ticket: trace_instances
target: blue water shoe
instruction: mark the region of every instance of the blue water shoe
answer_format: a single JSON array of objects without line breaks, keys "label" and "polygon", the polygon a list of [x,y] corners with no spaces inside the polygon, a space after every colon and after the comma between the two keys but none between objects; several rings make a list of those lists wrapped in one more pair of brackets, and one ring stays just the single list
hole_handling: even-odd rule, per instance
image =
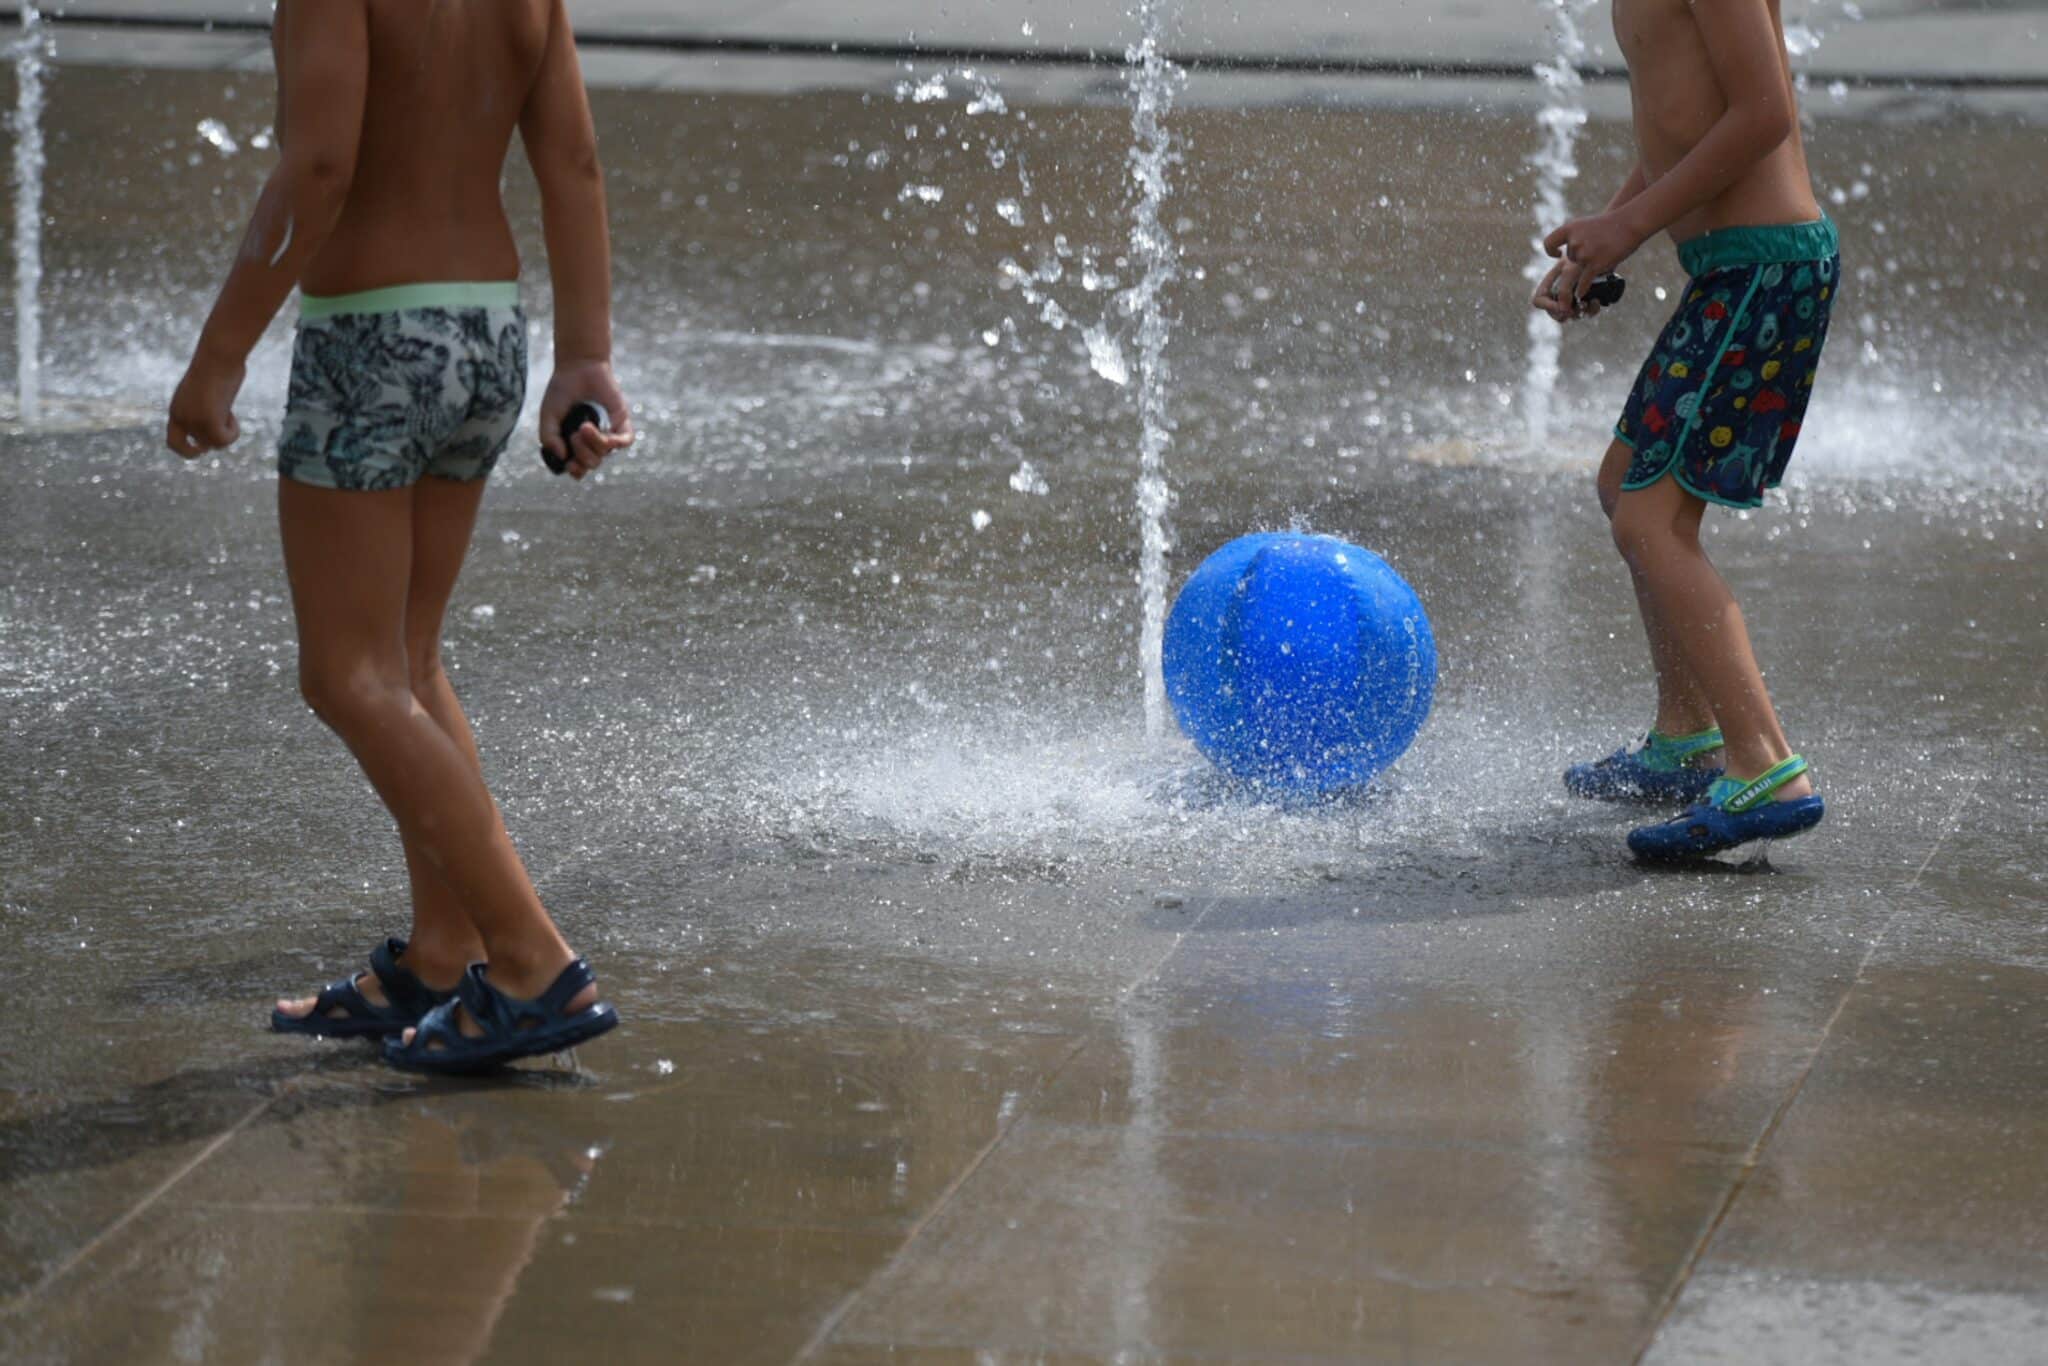
[{"label": "blue water shoe", "polygon": [[1590,800],[1671,804],[1695,803],[1705,797],[1712,782],[1722,775],[1723,768],[1694,765],[1693,758],[1722,748],[1722,733],[1717,727],[1682,736],[1665,736],[1652,729],[1637,745],[1626,746],[1601,760],[1573,765],[1565,772],[1565,786],[1572,795]]},{"label": "blue water shoe", "polygon": [[1808,763],[1795,754],[1754,779],[1746,781],[1724,777],[1715,779],[1704,801],[1669,821],[1635,828],[1628,836],[1628,846],[1640,858],[1652,861],[1682,861],[1700,858],[1755,841],[1787,838],[1812,828],[1822,821],[1825,807],[1819,793],[1787,801],[1773,800],[1773,793],[1808,770]]}]

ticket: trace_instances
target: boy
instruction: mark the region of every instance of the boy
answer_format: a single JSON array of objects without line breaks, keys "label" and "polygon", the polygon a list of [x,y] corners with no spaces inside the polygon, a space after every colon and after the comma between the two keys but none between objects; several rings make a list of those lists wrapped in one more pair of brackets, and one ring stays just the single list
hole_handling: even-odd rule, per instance
[{"label": "boy", "polygon": [[1808,400],[1840,276],[1835,229],[1813,198],[1776,0],[1614,0],[1614,29],[1629,70],[1638,164],[1602,213],[1563,223],[1544,242],[1558,263],[1541,282],[1532,303],[1562,323],[1600,312],[1585,290],[1660,230],[1672,235],[1690,280],[1633,387],[1598,477],[1599,498],[1632,576],[1657,680],[1656,721],[1644,742],[1566,772],[1568,790],[1595,800],[1693,802],[1684,815],[1632,830],[1628,846],[1645,859],[1687,859],[1813,828],[1825,810],[1802,757],[1792,752],[1770,702],[1738,605],[1700,547],[1699,526],[1708,503],[1755,508],[1783,476]]},{"label": "boy", "polygon": [[[233,444],[240,432],[232,410],[249,351],[295,285],[303,304],[278,465],[280,530],[299,634],[301,692],[348,745],[399,826],[411,885],[413,931],[374,950],[370,972],[340,979],[313,998],[277,1003],[273,1029],[320,1036],[382,1038],[390,1062],[433,1071],[471,1071],[570,1046],[613,1027],[617,1018],[542,906],[485,785],[470,729],[440,664],[440,629],[490,471],[512,436],[526,388],[526,326],[518,295],[519,258],[500,197],[500,176],[514,130],[521,134],[540,187],[556,308],[556,370],[539,412],[543,442],[580,479],[633,439],[629,416],[610,366],[610,268],[604,193],[590,113],[562,0],[280,0],[273,20],[281,156],[171,407],[166,442],[186,459]],[[584,399],[603,405],[617,423],[609,434],[586,426],[564,443],[561,419]]]}]

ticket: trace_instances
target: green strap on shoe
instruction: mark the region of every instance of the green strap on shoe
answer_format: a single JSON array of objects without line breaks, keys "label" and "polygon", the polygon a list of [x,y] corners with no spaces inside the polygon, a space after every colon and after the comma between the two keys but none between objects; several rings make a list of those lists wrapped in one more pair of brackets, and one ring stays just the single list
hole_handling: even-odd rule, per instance
[{"label": "green strap on shoe", "polygon": [[1639,758],[1645,767],[1656,772],[1675,772],[1697,756],[1723,747],[1723,736],[1718,726],[1683,736],[1665,736],[1653,729],[1648,734]]},{"label": "green strap on shoe", "polygon": [[1724,777],[1716,780],[1709,789],[1708,804],[1727,812],[1740,814],[1759,806],[1785,785],[1809,771],[1809,765],[1802,756],[1795,754],[1753,779],[1745,780]]}]

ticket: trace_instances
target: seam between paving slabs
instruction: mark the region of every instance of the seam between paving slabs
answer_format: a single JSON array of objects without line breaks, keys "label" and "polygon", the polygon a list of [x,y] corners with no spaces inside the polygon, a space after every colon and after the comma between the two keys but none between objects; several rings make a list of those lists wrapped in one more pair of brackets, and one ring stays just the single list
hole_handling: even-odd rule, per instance
[{"label": "seam between paving slabs", "polygon": [[1900,904],[1878,930],[1799,1073],[1749,1149],[1732,1183],[1657,1309],[1641,1348],[1630,1358],[1634,1366],[1641,1366],[1726,1220],[1759,1166],[1764,1152],[1803,1091],[1850,1000],[1861,985],[1873,960],[1907,910],[1907,898],[1916,890],[1943,846],[1958,828],[1965,807],[1975,792],[1967,788],[1956,800],[1947,819],[1925,857],[1898,893]]},{"label": "seam between paving slabs", "polygon": [[[1101,1028],[1084,1036],[1032,1090],[1031,1098],[1014,1113],[944,1189],[928,1210],[914,1222],[902,1243],[879,1268],[835,1306],[793,1356],[788,1366],[801,1366],[826,1345],[872,1287],[882,1280],[908,1257],[925,1232],[1017,1128],[1049,1086],[1055,1083],[1078,1056],[1101,1039]],[[1121,1012],[1130,998],[1154,980],[1215,906],[1211,901],[1176,936],[1151,966],[1116,994],[1112,1018]]]},{"label": "seam between paving slabs", "polygon": [[13,1316],[27,1308],[46,1291],[83,1263],[159,1201],[294,1087],[288,1081],[259,1102],[144,1196],[134,1205],[34,1284],[0,1307],[0,1321]]},{"label": "seam between paving slabs", "polygon": [[[35,1283],[0,1304],[0,1321],[16,1316],[90,1258],[214,1156],[234,1138],[280,1100],[298,1089],[296,1082],[285,1081],[265,1097],[129,1208]],[[571,854],[536,882],[547,881],[560,873],[579,856]]]}]

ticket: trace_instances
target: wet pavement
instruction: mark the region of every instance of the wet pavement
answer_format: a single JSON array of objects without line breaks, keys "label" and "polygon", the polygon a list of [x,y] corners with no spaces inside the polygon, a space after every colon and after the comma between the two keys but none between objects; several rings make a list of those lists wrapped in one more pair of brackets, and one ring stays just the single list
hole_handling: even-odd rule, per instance
[{"label": "wet pavement", "polygon": [[[1557,432],[1532,446],[1519,423],[1532,126],[1516,89],[1472,83],[1447,102],[1239,107],[1199,87],[1172,125],[1190,149],[1166,216],[1186,250],[1173,339],[1177,574],[1241,531],[1293,523],[1349,535],[1390,558],[1430,605],[1444,671],[1434,718],[1379,791],[1354,803],[1281,811],[1221,788],[1187,746],[1140,737],[1130,395],[1091,368],[1082,328],[1118,334],[1128,115],[1107,102],[995,105],[957,75],[939,92],[601,94],[620,258],[620,354],[647,440],[599,483],[571,489],[516,447],[492,493],[450,625],[450,659],[509,820],[544,894],[627,1022],[584,1052],[491,1083],[429,1083],[260,1030],[272,995],[329,979],[403,924],[403,866],[368,789],[298,702],[265,453],[284,387],[285,328],[254,359],[241,451],[197,469],[158,451],[152,426],[264,159],[218,152],[192,130],[211,117],[246,145],[270,118],[261,76],[65,68],[51,93],[48,431],[0,435],[0,696],[0,1360],[555,1362],[599,1342],[620,1362],[1557,1361],[2029,1361],[2048,1331],[2048,894],[2043,875],[2044,615],[2043,229],[2027,167],[2048,152],[2040,121],[1901,101],[1815,125],[1815,166],[1842,222],[1849,293],[1786,496],[1715,531],[1796,742],[1816,760],[1831,820],[1757,869],[1653,873],[1622,856],[1623,817],[1563,800],[1556,773],[1643,723],[1647,689],[1632,608],[1590,495],[1590,468],[1676,267],[1653,247],[1614,314],[1568,336]],[[1621,170],[1621,129],[1596,119],[1576,199]]]}]

